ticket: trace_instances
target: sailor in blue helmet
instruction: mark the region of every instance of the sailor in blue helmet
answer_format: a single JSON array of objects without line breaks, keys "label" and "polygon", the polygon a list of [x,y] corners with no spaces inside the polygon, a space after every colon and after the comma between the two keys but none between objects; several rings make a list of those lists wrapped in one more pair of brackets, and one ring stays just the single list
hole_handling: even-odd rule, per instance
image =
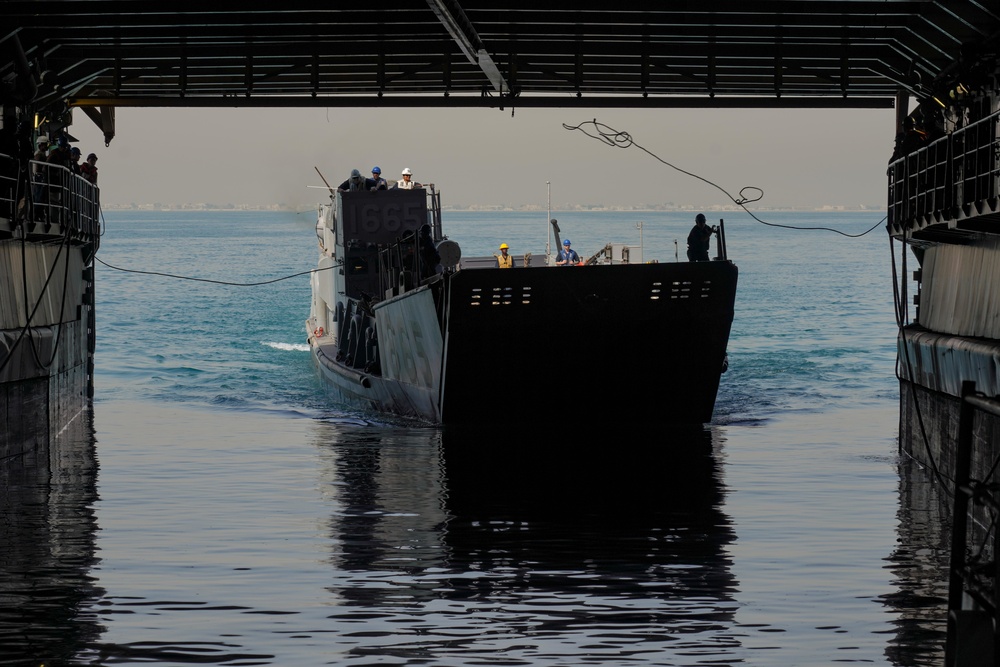
[{"label": "sailor in blue helmet", "polygon": [[372,170],[372,177],[369,182],[370,184],[370,190],[387,190],[388,188],[387,181],[381,177],[381,170],[379,166],[375,166]]},{"label": "sailor in blue helmet", "polygon": [[688,247],[687,254],[689,261],[708,261],[711,236],[714,230],[706,224],[706,218],[703,214],[699,213],[696,217],[695,225],[689,233],[687,240]]},{"label": "sailor in blue helmet", "polygon": [[571,248],[571,243],[569,239],[563,240],[563,247],[558,254],[556,264],[558,266],[573,266],[579,263],[580,259],[578,253]]}]

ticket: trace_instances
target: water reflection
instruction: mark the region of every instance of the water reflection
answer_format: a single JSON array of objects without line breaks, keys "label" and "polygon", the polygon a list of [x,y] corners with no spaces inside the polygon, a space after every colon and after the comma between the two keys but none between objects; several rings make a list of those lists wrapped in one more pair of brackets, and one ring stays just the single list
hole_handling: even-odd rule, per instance
[{"label": "water reflection", "polygon": [[724,494],[711,432],[699,429],[668,432],[620,429],[569,437],[557,431],[504,432],[495,436],[478,430],[445,430],[346,434],[328,447],[326,457],[341,510],[332,521],[334,585],[330,588],[349,607],[332,617],[344,623],[357,623],[369,645],[351,651],[410,658],[432,655],[440,659],[507,659],[514,664],[571,661],[577,664],[615,659],[654,663],[668,654],[684,657],[685,664],[740,662],[734,621],[736,584],[726,546],[735,536],[722,507]]},{"label": "water reflection", "polygon": [[[770,550],[789,541],[766,531],[771,522],[800,521],[793,529],[825,535],[827,527],[780,515],[782,506],[760,498],[780,488],[779,449],[766,456],[728,446],[726,430],[673,432],[614,429],[583,434],[536,429],[500,431],[419,429],[202,413],[126,406],[143,430],[102,430],[101,542],[96,542],[94,433],[89,423],[37,457],[4,461],[0,533],[0,664],[98,664],[482,664],[756,664],[765,650],[768,664],[799,664],[865,643],[869,654],[895,665],[940,665],[943,640],[947,522],[928,474],[901,463],[897,549],[887,560],[894,591],[881,598],[888,621],[831,639],[820,647],[795,647],[813,628],[788,622],[795,611],[774,614],[774,607],[795,588],[814,583],[813,559],[781,558],[792,571],[774,574]],[[840,606],[825,614],[837,620],[871,603],[866,595],[860,605]],[[101,423],[133,423],[105,405]],[[875,565],[871,580],[881,593],[889,577]],[[736,506],[724,481],[723,472],[742,495]],[[837,499],[854,487],[835,487]],[[776,581],[774,595],[760,590]]]},{"label": "water reflection", "polygon": [[[349,429],[339,433],[334,444],[322,444],[321,461],[325,468],[321,478],[329,482],[327,493],[336,499],[339,510],[333,521],[333,537],[337,551],[333,562],[335,571],[360,572],[371,571],[420,570],[443,564],[442,530],[446,520],[440,432],[434,430],[380,429]],[[348,588],[339,592],[348,599],[356,596],[366,604],[377,602],[364,592]]]},{"label": "water reflection", "polygon": [[887,644],[886,655],[892,664],[902,667],[917,665],[930,667],[943,664],[947,628],[948,570],[950,547],[950,519],[943,496],[946,492],[934,480],[930,471],[905,456],[899,461],[899,518],[897,548],[887,559],[897,587],[897,592],[884,597],[884,604],[896,613],[896,636]]},{"label": "water reflection", "polygon": [[95,585],[91,570],[98,560],[95,554],[95,534],[97,529],[93,507],[97,497],[96,483],[97,475],[92,414],[88,411],[82,413],[49,443],[41,442],[36,449],[0,461],[0,623],[0,664],[59,665],[71,661],[81,647],[96,642],[103,630],[90,604],[103,594]]}]

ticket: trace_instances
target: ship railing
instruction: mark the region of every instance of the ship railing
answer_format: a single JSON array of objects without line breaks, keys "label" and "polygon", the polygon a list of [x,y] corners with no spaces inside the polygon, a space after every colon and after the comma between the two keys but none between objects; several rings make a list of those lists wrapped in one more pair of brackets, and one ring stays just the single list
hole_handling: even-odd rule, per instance
[{"label": "ship railing", "polygon": [[[977,440],[975,426],[978,412],[1000,417],[1000,401],[976,392],[974,381],[964,381],[962,390],[954,468],[955,483],[949,575],[948,616],[945,661],[947,667],[976,664],[993,665],[1000,652],[1000,534],[997,521],[1000,516],[1000,489],[995,481],[972,479],[973,443]],[[978,523],[986,527],[986,534],[970,538],[970,514],[981,513]],[[976,452],[977,466],[991,466],[986,452]],[[990,441],[989,426],[982,426],[980,437]],[[994,461],[988,472],[988,477],[996,473],[998,461]]]},{"label": "ship railing", "polygon": [[[422,256],[419,231],[410,230],[399,237],[393,242],[379,248],[377,259],[378,290],[380,296],[396,295],[401,294],[437,275],[436,267],[429,265]],[[428,223],[431,229],[431,240],[436,244],[443,240],[440,199],[440,192],[436,191],[433,184],[426,185],[428,201]]]},{"label": "ship railing", "polygon": [[1000,191],[1000,110],[934,140],[922,147],[889,163],[888,209],[890,226],[909,226],[915,223],[925,224],[1000,212],[995,210],[995,201]]},{"label": "ship railing", "polygon": [[0,154],[0,219],[11,221],[15,218],[16,204],[18,197],[18,165],[16,160],[11,156],[4,154]]},{"label": "ship railing", "polygon": [[432,226],[432,234],[435,242],[440,242],[443,238],[441,211],[441,193],[435,189],[434,183],[427,186],[428,193],[429,211],[429,222]]},{"label": "ship railing", "polygon": [[378,253],[377,271],[379,278],[379,290],[382,295],[398,295],[410,290],[427,278],[435,274],[434,267],[425,266],[421,259],[419,234],[411,232],[400,237],[393,243],[381,248]]},{"label": "ship railing", "polygon": [[583,261],[583,265],[603,265],[626,264],[631,263],[633,250],[635,251],[636,257],[641,258],[642,254],[642,246],[613,243],[609,243],[585,260]]},{"label": "ship railing", "polygon": [[11,156],[0,154],[0,219],[7,220],[7,231],[11,232],[22,225],[28,234],[64,234],[68,232],[73,238],[96,243],[100,235],[100,211],[98,187],[64,166],[29,160],[27,172],[30,182],[23,178],[19,170],[17,161]]},{"label": "ship railing", "polygon": [[717,251],[716,260],[728,261],[728,252],[725,234],[724,220],[720,218],[718,226],[714,228],[716,240]]}]

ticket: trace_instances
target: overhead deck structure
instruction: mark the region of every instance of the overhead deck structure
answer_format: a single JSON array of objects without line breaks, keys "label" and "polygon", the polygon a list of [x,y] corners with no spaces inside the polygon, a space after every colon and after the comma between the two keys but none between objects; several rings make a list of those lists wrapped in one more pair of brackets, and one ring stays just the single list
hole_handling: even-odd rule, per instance
[{"label": "overhead deck structure", "polygon": [[38,107],[67,103],[71,106],[301,106],[680,107],[891,107],[900,91],[918,99],[934,95],[940,78],[997,48],[1000,8],[993,0],[641,0],[632,3],[451,0],[386,0],[374,6],[317,0],[248,3],[243,0],[5,0],[0,35],[0,100],[15,100]]},{"label": "overhead deck structure", "polygon": [[[889,233],[912,249],[920,262],[917,318],[910,324],[905,276],[897,305],[900,324],[901,449],[937,470],[936,461],[955,461],[952,448],[969,378],[991,397],[1000,392],[1000,204],[1000,3],[996,0],[634,0],[630,3],[520,0],[384,0],[371,8],[332,0],[3,0],[0,4],[0,258],[31,258],[31,271],[15,270],[15,261],[0,261],[0,444],[0,460],[45,445],[40,422],[58,432],[91,390],[94,343],[93,257],[98,241],[95,189],[61,166],[45,166],[59,173],[39,180],[32,156],[39,133],[65,138],[72,108],[81,107],[113,139],[116,106],[237,107],[241,106],[566,107],[894,108],[901,128],[913,100],[918,106],[909,120],[927,122],[917,144],[891,158],[888,179]],[[965,654],[994,665],[1000,646],[996,577],[988,594],[978,594],[965,573],[953,572],[946,664]],[[972,475],[987,488],[1000,460],[1000,416],[975,421]],[[34,363],[19,342],[26,339],[61,350],[46,366]],[[36,318],[32,308],[15,308],[19,294],[34,295],[24,302],[53,305]],[[57,247],[70,249],[59,281],[49,281],[58,262]],[[996,539],[996,513],[980,519]]]}]

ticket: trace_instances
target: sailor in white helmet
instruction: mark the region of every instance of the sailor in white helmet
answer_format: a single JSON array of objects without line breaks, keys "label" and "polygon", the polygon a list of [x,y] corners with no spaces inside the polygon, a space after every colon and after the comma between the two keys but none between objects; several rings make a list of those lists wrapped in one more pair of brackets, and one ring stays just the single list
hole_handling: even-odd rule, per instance
[{"label": "sailor in white helmet", "polygon": [[[46,162],[48,155],[49,143],[50,145],[49,139],[47,135],[42,134],[37,139],[36,145],[37,149],[32,158],[35,162]],[[38,169],[37,164],[36,166],[36,172]]]},{"label": "sailor in white helmet", "polygon": [[421,188],[422,186],[418,183],[412,180],[412,172],[408,167],[403,169],[401,174],[402,180],[396,182],[395,188],[402,189],[408,189]]},{"label": "sailor in white helmet", "polygon": [[43,134],[37,138],[37,149],[32,158],[33,163],[32,170],[32,178],[33,182],[31,191],[33,201],[40,204],[45,198],[47,187],[47,182],[48,176],[46,163],[47,163],[50,141],[47,135]]}]

